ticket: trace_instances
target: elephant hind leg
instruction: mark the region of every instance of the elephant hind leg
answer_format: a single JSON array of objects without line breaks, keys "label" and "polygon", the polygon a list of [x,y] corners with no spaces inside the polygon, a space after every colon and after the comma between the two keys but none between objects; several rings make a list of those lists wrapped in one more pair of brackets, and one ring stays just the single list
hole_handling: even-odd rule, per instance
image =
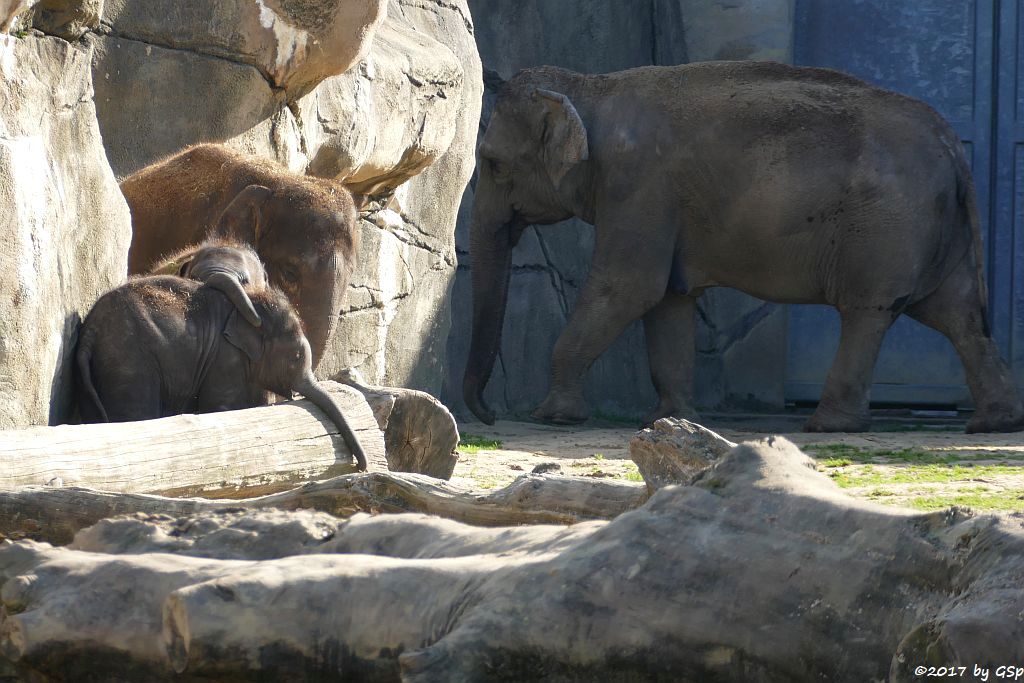
[{"label": "elephant hind leg", "polygon": [[894,319],[892,312],[868,307],[867,309],[845,310],[840,309],[841,323],[841,334],[839,348],[828,374],[818,407],[803,429],[809,432],[854,432],[867,430],[870,422],[869,411],[870,387],[874,368],[884,336]]},{"label": "elephant hind leg", "polygon": [[670,290],[662,301],[644,315],[643,321],[652,381],[659,398],[659,405],[644,418],[644,424],[649,425],[663,417],[679,417],[697,421],[698,417],[693,405],[693,388],[695,353],[695,298]]},{"label": "elephant hind leg", "polygon": [[110,347],[102,347],[93,358],[93,378],[96,390],[104,407],[110,422],[123,422],[157,418],[162,417],[161,383],[158,366],[151,364],[144,365],[124,359],[124,352]]},{"label": "elephant hind leg", "polygon": [[111,391],[102,399],[109,417],[110,422],[122,422],[155,419],[163,416],[159,381],[149,382],[135,380],[130,388],[126,387],[123,391]]},{"label": "elephant hind leg", "polygon": [[1011,374],[990,334],[979,294],[973,265],[965,259],[935,291],[922,300],[908,307],[906,312],[913,318],[943,334],[952,342],[964,365],[967,383],[975,404],[975,411],[967,426],[967,432],[1017,431],[1024,428],[1024,410]]}]

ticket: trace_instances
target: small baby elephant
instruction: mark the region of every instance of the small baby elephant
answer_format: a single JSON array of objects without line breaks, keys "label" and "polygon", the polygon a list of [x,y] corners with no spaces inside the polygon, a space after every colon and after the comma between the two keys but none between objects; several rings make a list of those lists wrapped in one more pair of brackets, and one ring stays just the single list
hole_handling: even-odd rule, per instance
[{"label": "small baby elephant", "polygon": [[298,319],[285,294],[273,287],[247,291],[253,310],[262,323],[259,328],[248,322],[233,302],[220,291],[196,281],[174,276],[148,276],[137,278],[101,296],[83,323],[76,357],[78,374],[77,395],[82,422],[114,422],[150,419],[185,413],[202,413],[267,405],[270,391],[286,397],[298,391],[328,414],[356,459],[360,470],[366,469],[365,455],[351,428],[329,394],[318,385],[312,373],[310,348]]},{"label": "small baby elephant", "polygon": [[243,287],[247,285],[261,291],[267,287],[266,271],[257,254],[250,246],[229,240],[212,239],[181,250],[164,259],[151,270],[152,275],[174,275],[200,281],[223,292],[250,323],[258,327],[262,323]]}]

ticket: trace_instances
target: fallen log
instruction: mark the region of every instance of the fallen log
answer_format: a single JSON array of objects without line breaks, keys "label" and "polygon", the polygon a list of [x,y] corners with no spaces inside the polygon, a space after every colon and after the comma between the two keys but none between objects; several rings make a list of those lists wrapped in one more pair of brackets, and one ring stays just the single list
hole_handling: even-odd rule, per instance
[{"label": "fallen log", "polygon": [[[851,499],[789,442],[779,438],[737,446],[691,486],[665,486],[637,511],[577,527],[475,528],[420,516],[365,517],[324,527],[320,547],[337,550],[260,561],[239,559],[239,543],[224,543],[228,559],[215,559],[217,542],[173,545],[175,528],[190,538],[236,538],[257,528],[211,524],[210,517],[122,528],[126,544],[143,554],[116,554],[116,539],[109,537],[102,553],[22,542],[0,546],[0,651],[24,673],[80,680],[85,674],[135,680],[183,676],[243,680],[519,680],[916,681],[915,667],[930,664],[987,668],[1024,663],[1024,529],[1011,517],[976,516],[959,509],[923,514]],[[291,518],[311,513],[274,513],[282,526]]]},{"label": "fallen log", "polygon": [[608,519],[641,505],[648,495],[642,485],[620,481],[526,474],[504,488],[492,491],[470,489],[421,475],[379,472],[359,475],[349,475],[304,484],[287,491],[246,499],[214,500],[203,498],[175,498],[141,494],[119,494],[82,488],[26,487],[0,492],[0,534],[15,538],[30,538],[58,544],[68,543],[77,531],[112,516],[136,513],[181,516],[205,511],[276,508],[285,510],[314,509],[344,518],[359,512],[419,512],[433,514],[474,525],[503,526],[526,524],[570,524],[589,519]]},{"label": "fallen log", "polygon": [[356,389],[364,395],[372,410],[384,437],[389,471],[418,473],[446,480],[450,478],[458,461],[457,446],[459,442],[459,434],[456,421],[448,409],[434,397],[425,392],[409,389],[369,385],[355,368],[340,371],[333,379]]},{"label": "fallen log", "polygon": [[[349,451],[332,422],[309,401],[297,400],[258,408],[216,413],[177,416],[140,422],[59,426],[0,431],[0,488],[47,484],[84,486],[118,493],[163,492],[173,495],[224,495],[245,486],[250,494],[292,487],[296,482],[357,471]],[[387,470],[382,435],[364,397],[354,389],[328,381],[323,385],[332,395],[350,423],[367,456],[369,470]]]}]

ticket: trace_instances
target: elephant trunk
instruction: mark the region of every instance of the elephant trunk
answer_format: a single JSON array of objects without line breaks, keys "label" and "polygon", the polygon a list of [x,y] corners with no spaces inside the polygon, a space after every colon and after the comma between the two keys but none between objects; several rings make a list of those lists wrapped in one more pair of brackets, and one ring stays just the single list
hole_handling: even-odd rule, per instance
[{"label": "elephant trunk", "polygon": [[346,419],[331,396],[318,384],[311,371],[305,374],[301,383],[295,389],[325,413],[337,427],[341,436],[357,462],[357,466],[360,471],[365,471],[367,467],[365,452]]},{"label": "elephant trunk", "polygon": [[224,293],[236,308],[245,318],[251,324],[256,327],[260,327],[262,322],[248,295],[244,290],[237,276],[231,273],[218,271],[205,277],[205,284]]},{"label": "elephant trunk", "polygon": [[511,258],[513,242],[511,210],[507,207],[493,209],[481,200],[480,186],[474,203],[471,230],[470,252],[472,257],[472,288],[473,310],[470,349],[463,381],[463,395],[466,405],[476,417],[486,424],[494,424],[495,414],[484,401],[483,392],[491,375],[500,345],[511,271]]}]

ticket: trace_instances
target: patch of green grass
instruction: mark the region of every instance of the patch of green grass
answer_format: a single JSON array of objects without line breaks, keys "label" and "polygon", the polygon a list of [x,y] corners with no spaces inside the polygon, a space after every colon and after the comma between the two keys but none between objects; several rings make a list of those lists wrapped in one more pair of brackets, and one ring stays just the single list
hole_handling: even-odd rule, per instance
[{"label": "patch of green grass", "polygon": [[947,451],[935,451],[910,448],[898,449],[874,449],[844,444],[811,444],[801,447],[804,451],[824,464],[835,459],[846,459],[853,463],[869,463],[948,464],[960,461],[990,459],[992,454],[966,454]]},{"label": "patch of green grass", "polygon": [[1024,492],[1019,490],[1011,491],[991,491],[979,488],[981,490],[959,491],[948,494],[924,496],[917,497],[908,501],[909,506],[917,509],[930,511],[949,507],[954,505],[968,507],[977,510],[1006,511],[1017,511],[1024,510]]},{"label": "patch of green grass", "polygon": [[845,467],[853,464],[853,461],[847,458],[835,457],[837,458],[825,458],[819,461],[819,464],[827,468]]},{"label": "patch of green grass", "polygon": [[13,33],[13,34],[16,38],[21,39],[25,38],[28,34],[28,30],[18,30]]},{"label": "patch of green grass", "polygon": [[605,456],[601,453],[593,453],[592,457],[597,460],[604,460]]},{"label": "patch of green grass", "polygon": [[620,424],[624,424],[632,426],[636,426],[640,421],[640,416],[633,416],[605,413],[601,411],[595,411],[592,416],[592,419],[599,421]]},{"label": "patch of green grass", "polygon": [[1024,474],[1024,466],[1016,465],[973,465],[967,463],[950,465],[935,464],[931,465],[915,465],[889,470],[878,470],[871,466],[854,467],[846,470],[829,472],[829,476],[842,488],[861,487],[883,485],[925,483],[951,483],[988,477]]},{"label": "patch of green grass", "polygon": [[643,482],[644,480],[635,463],[631,462],[627,462],[623,465],[625,472],[620,477],[628,481],[637,482]]},{"label": "patch of green grass", "polygon": [[468,434],[460,434],[460,438],[458,450],[464,453],[476,453],[482,450],[496,450],[501,448],[503,444],[501,440],[489,439],[478,435]]},{"label": "patch of green grass", "polygon": [[959,425],[943,424],[932,424],[916,423],[912,424],[890,423],[883,423],[872,427],[871,431],[880,432],[959,432],[963,431],[963,427]]}]

